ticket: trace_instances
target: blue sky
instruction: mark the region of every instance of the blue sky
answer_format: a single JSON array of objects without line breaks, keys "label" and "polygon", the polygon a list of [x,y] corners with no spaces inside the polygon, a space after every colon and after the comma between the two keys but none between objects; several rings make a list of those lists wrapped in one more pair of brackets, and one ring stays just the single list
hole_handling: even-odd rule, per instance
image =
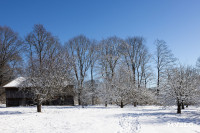
[{"label": "blue sky", "polygon": [[200,55],[200,0],[0,0],[0,25],[7,25],[19,33],[21,37],[23,37],[32,30],[33,25],[39,23],[44,25],[48,31],[49,31],[60,38],[61,43],[65,42],[76,35],[83,34],[90,38],[100,40],[107,37],[115,35],[124,38],[131,36],[143,36],[146,40],[146,44],[150,51],[153,52],[155,48],[153,45],[155,39],[161,39],[165,40],[174,54],[179,59],[182,64],[195,65],[196,60]]}]

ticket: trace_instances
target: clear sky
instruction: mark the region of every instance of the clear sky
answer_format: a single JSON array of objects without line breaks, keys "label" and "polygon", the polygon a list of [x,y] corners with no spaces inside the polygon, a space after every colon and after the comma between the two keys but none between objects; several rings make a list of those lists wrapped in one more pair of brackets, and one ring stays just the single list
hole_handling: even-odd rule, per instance
[{"label": "clear sky", "polygon": [[100,40],[107,37],[115,35],[124,38],[131,36],[143,36],[146,40],[146,45],[152,53],[154,49],[153,43],[155,39],[161,39],[165,40],[176,57],[179,58],[180,62],[184,64],[195,65],[196,60],[200,55],[200,0],[0,0],[0,25],[2,26],[7,25],[19,33],[21,37],[23,37],[32,30],[33,25],[39,23],[44,25],[48,31],[49,31],[60,38],[61,43],[65,42],[76,35],[83,34],[90,38]]}]

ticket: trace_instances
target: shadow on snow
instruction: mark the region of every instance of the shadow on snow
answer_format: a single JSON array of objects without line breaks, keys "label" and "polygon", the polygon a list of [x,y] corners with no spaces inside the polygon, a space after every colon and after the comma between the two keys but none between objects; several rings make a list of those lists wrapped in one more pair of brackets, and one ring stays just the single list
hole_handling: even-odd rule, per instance
[{"label": "shadow on snow", "polygon": [[[144,119],[144,123],[155,124],[159,124],[176,123],[191,123],[195,124],[200,125],[200,114],[199,112],[183,111],[182,114],[178,114],[171,112],[173,113],[159,112],[151,112],[145,113],[146,110],[144,110],[144,113],[124,113],[116,115],[113,116],[116,117],[122,117],[127,118],[125,117],[133,118],[133,119],[137,117],[143,116],[150,117],[157,117],[155,118],[149,119],[149,118],[145,120]],[[151,111],[149,108],[148,111]]]},{"label": "shadow on snow", "polygon": [[20,114],[24,114],[22,112],[16,111],[0,111],[0,115],[15,115],[18,114],[16,115]]}]

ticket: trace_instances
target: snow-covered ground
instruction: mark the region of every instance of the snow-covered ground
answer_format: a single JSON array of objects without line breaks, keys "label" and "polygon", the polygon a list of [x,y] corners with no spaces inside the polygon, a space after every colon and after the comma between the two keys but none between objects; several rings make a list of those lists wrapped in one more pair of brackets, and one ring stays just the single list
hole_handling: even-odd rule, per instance
[{"label": "snow-covered ground", "polygon": [[130,106],[122,109],[115,106],[111,106],[106,108],[102,106],[91,106],[84,108],[77,106],[72,107],[68,106],[42,106],[42,113],[36,113],[36,107],[12,107],[6,108],[0,105],[0,133],[30,133],[71,133],[133,133],[137,132],[144,133],[200,133],[200,108],[190,107],[182,112],[182,114],[176,114],[175,107],[168,107],[166,108],[158,106],[144,106],[134,107]]}]

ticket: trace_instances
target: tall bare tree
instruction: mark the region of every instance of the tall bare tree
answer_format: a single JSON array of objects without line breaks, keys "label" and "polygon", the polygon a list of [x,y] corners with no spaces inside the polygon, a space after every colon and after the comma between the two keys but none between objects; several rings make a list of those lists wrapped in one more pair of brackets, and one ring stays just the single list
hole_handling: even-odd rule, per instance
[{"label": "tall bare tree", "polygon": [[138,89],[139,88],[142,86],[146,86],[147,85],[147,81],[148,81],[150,77],[149,77],[151,73],[150,74],[149,69],[151,69],[150,63],[151,55],[149,54],[147,49],[143,43],[143,46],[141,46],[139,51],[138,54],[139,52],[138,57],[139,55],[138,60],[136,64],[137,82]]},{"label": "tall bare tree", "polygon": [[[144,38],[140,37],[130,37],[126,39],[126,42],[121,49],[121,54],[122,52],[124,62],[126,63],[126,67],[127,67],[131,74],[129,75],[134,87],[132,88],[136,88],[137,87],[139,91],[139,88],[143,85],[145,87],[150,78],[151,72],[149,72],[150,66],[149,64],[151,56],[150,55],[144,43],[146,43],[145,42]],[[136,105],[137,101],[137,98],[132,98],[135,99],[134,104],[135,107]],[[137,95],[136,91],[132,91],[135,92],[134,97],[137,97]],[[143,86],[142,88],[144,88]]]},{"label": "tall bare tree", "polygon": [[98,57],[98,52],[99,48],[96,42],[97,41],[92,41],[92,45],[91,45],[89,50],[90,58],[90,75],[91,79],[90,82],[91,80],[90,86],[92,93],[92,97],[91,95],[92,99],[92,105],[94,105],[95,93],[95,84],[94,75],[94,71],[96,64],[97,61],[99,56]]},{"label": "tall bare tree", "polygon": [[169,50],[168,46],[167,46],[165,41],[163,40],[157,40],[155,41],[156,49],[156,50],[154,58],[156,64],[157,74],[157,93],[159,93],[159,88],[163,78],[166,77],[166,73],[165,72],[168,68],[172,67],[175,63],[176,59],[172,53],[171,50]]},{"label": "tall bare tree", "polygon": [[154,74],[151,67],[150,62],[151,64],[151,56],[148,52],[144,52],[144,54],[142,58],[140,72],[141,70],[140,75],[140,86],[142,83],[143,87],[147,88],[147,84],[151,82],[153,80],[153,76]]},{"label": "tall bare tree", "polygon": [[77,82],[77,87],[76,91],[78,95],[78,104],[81,105],[82,103],[81,99],[82,99],[84,95],[82,95],[82,89],[84,88],[83,84],[86,76],[87,76],[87,73],[86,73],[90,67],[92,62],[91,61],[91,52],[90,54],[91,41],[86,37],[82,35],[80,35],[71,39],[65,44],[68,52],[72,59],[73,64],[72,65],[73,70],[75,75],[75,78]]},{"label": "tall bare tree", "polygon": [[[108,94],[112,88],[111,84],[115,74],[116,68],[121,56],[121,53],[119,52],[121,44],[122,46],[124,42],[123,40],[119,38],[114,36],[100,42],[100,55],[99,62],[100,72],[104,81],[105,85],[106,83],[105,87]],[[107,97],[106,99],[105,97],[105,106],[107,106],[107,101],[111,100],[111,97]],[[107,94],[106,96],[108,96]]]},{"label": "tall bare tree", "polygon": [[22,56],[23,47],[23,43],[18,34],[15,32],[10,28],[6,26],[0,26],[0,102],[5,103],[6,99],[5,93],[5,89],[2,86],[4,85],[21,74],[23,70],[23,64],[22,66],[23,61]]},{"label": "tall bare tree", "polygon": [[52,34],[45,29],[43,25],[39,24],[35,25],[34,26],[33,31],[27,35],[25,40],[28,46],[29,60],[30,64],[27,70],[28,70],[26,74],[26,81],[22,87],[30,87],[34,95],[34,100],[36,100],[37,104],[37,111],[41,113],[41,107],[42,103],[52,98],[61,91],[65,86],[66,88],[66,82],[70,81],[69,80],[69,67],[68,63],[65,58],[64,53],[63,51],[62,53],[61,47],[56,37],[52,36]]},{"label": "tall bare tree", "polygon": [[23,43],[16,32],[14,32],[11,28],[4,26],[5,27],[0,26],[0,86],[1,86],[14,78],[17,74],[16,71],[21,69],[20,63],[22,63],[22,59],[21,55],[22,55],[21,53],[23,49]]},{"label": "tall bare tree", "polygon": [[128,37],[130,38],[126,39],[126,43],[123,48],[123,52],[122,50],[124,57],[125,61],[129,70],[130,70],[132,74],[130,78],[132,79],[134,85],[135,83],[136,85],[136,80],[138,77],[138,84],[139,82],[139,69],[141,66],[142,60],[144,59],[142,59],[146,53],[146,49],[144,45],[144,38],[140,37]]}]

